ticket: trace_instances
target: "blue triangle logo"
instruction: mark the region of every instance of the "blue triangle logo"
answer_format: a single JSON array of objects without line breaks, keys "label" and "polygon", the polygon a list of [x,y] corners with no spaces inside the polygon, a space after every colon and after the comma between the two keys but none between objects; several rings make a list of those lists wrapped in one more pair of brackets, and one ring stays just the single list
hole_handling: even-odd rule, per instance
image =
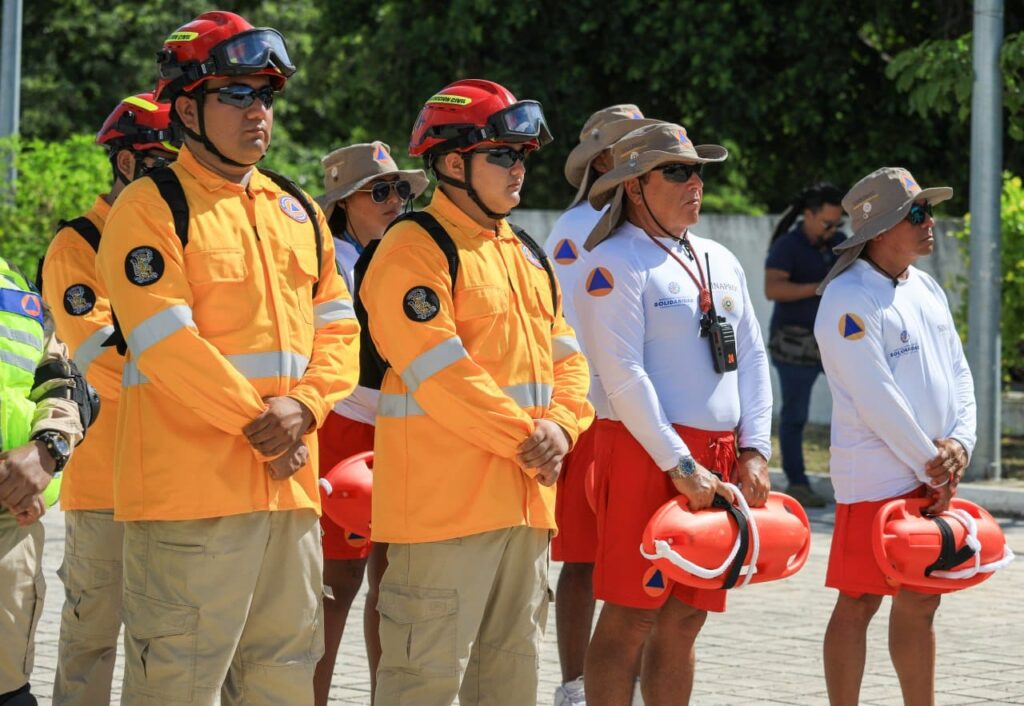
[{"label": "blue triangle logo", "polygon": [[383,161],[387,159],[387,153],[382,146],[378,145],[376,154],[374,158],[377,161]]},{"label": "blue triangle logo", "polygon": [[660,569],[653,574],[646,584],[647,587],[652,588],[665,588],[665,584]]},{"label": "blue triangle logo", "polygon": [[613,287],[600,269],[595,269],[586,289],[589,291],[594,291],[604,289],[610,289]]},{"label": "blue triangle logo", "polygon": [[563,240],[555,253],[555,259],[560,260],[573,261],[578,257],[569,240]]},{"label": "blue triangle logo", "polygon": [[350,532],[349,536],[348,538],[352,540],[360,540],[365,539],[365,537],[354,532]]},{"label": "blue triangle logo", "polygon": [[863,330],[851,316],[848,315],[845,317],[843,337],[848,337],[862,332]]}]

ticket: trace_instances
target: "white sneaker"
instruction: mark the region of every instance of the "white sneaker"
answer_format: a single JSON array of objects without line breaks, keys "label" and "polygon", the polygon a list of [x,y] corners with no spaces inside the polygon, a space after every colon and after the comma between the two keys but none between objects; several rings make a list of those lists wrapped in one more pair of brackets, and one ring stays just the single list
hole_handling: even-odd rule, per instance
[{"label": "white sneaker", "polygon": [[558,687],[555,692],[554,702],[554,706],[586,706],[583,677],[582,676]]},{"label": "white sneaker", "polygon": [[631,706],[644,706],[644,703],[641,692],[640,679],[636,678],[631,704]]}]

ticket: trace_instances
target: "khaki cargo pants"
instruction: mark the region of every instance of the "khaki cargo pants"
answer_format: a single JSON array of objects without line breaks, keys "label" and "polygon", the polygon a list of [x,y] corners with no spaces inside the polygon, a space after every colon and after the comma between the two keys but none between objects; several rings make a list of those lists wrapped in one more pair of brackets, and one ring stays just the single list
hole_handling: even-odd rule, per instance
[{"label": "khaki cargo pants", "polygon": [[313,702],[312,672],[323,651],[322,604],[322,559],[318,518],[312,510],[293,510],[184,521],[145,521],[125,523],[124,572],[125,673],[122,706],[212,705],[218,702],[224,706],[311,706]]},{"label": "khaki cargo pants", "polygon": [[113,520],[113,510],[73,510],[65,512],[65,555],[58,574],[64,585],[65,600],[62,612],[53,702],[54,706],[91,706],[110,703],[110,693],[119,633],[121,629],[123,525]]},{"label": "khaki cargo pants", "polygon": [[540,647],[548,611],[548,530],[516,526],[440,542],[388,545],[388,563],[379,592],[380,634],[383,653],[377,672],[376,706],[449,706],[458,694],[462,706],[528,706],[536,704]]},{"label": "khaki cargo pants", "polygon": [[18,526],[12,515],[0,511],[0,694],[18,690],[28,682],[33,667],[35,630],[42,612],[45,588],[42,570],[42,555],[44,540],[44,529],[40,521],[23,528]]}]

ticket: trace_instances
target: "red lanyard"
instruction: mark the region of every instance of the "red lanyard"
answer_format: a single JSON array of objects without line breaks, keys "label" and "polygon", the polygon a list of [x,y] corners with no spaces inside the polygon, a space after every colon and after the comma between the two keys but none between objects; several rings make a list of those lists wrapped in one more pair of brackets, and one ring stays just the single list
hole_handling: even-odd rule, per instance
[{"label": "red lanyard", "polygon": [[704,274],[699,261],[685,236],[679,239],[695,261],[699,276],[699,280],[688,266],[673,252],[656,238],[648,233],[646,233],[651,240],[653,242],[675,260],[687,273],[699,291],[699,305],[702,313],[708,313],[711,307],[711,296],[709,288],[709,283],[705,284]]}]

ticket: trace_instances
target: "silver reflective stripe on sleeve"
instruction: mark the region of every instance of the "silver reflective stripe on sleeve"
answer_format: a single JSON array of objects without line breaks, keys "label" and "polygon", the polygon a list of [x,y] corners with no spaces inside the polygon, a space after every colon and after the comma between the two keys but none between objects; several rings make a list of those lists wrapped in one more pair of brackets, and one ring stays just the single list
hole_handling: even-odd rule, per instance
[{"label": "silver reflective stripe on sleeve", "polygon": [[145,350],[166,338],[179,330],[190,326],[194,327],[191,308],[186,305],[175,305],[154,314],[137,325],[127,337],[127,343],[135,358],[140,357]]},{"label": "silver reflective stripe on sleeve", "polygon": [[438,344],[417,356],[400,375],[410,392],[415,392],[425,380],[461,359],[469,356],[460,338],[455,336]]},{"label": "silver reflective stripe on sleeve", "polygon": [[132,361],[126,361],[123,367],[122,376],[122,387],[127,388],[137,385],[149,383],[149,379],[138,369],[137,364],[134,360]]},{"label": "silver reflective stripe on sleeve", "polygon": [[314,307],[314,325],[317,330],[328,324],[341,319],[355,319],[355,313],[352,301],[339,299],[325,302],[319,304]]},{"label": "silver reflective stripe on sleeve", "polygon": [[106,350],[102,344],[106,340],[113,334],[114,330],[113,325],[106,325],[98,329],[81,343],[77,349],[73,359],[83,376],[86,374],[93,361]]},{"label": "silver reflective stripe on sleeve", "polygon": [[301,378],[310,362],[308,358],[297,353],[284,351],[271,351],[255,353],[226,355],[225,357],[239,373],[248,379],[253,379],[275,377],[289,377],[297,379]]},{"label": "silver reflective stripe on sleeve", "polygon": [[554,362],[558,362],[576,353],[581,353],[581,349],[575,336],[560,336],[552,338],[552,354]]},{"label": "silver reflective stripe on sleeve", "polygon": [[29,373],[34,373],[37,367],[37,362],[8,351],[0,350],[0,362],[17,367]]},{"label": "silver reflective stripe on sleeve", "polygon": [[8,328],[4,326],[0,326],[0,337],[2,337],[20,344],[29,345],[41,351],[43,348],[44,343],[42,339],[31,332]]},{"label": "silver reflective stripe on sleeve", "polygon": [[[550,404],[552,396],[552,386],[547,383],[532,382],[503,387],[502,391],[515,401],[522,408],[538,407],[547,408]],[[425,411],[416,401],[411,393],[402,394],[388,393],[381,393],[377,411],[377,417],[396,418],[401,418],[426,415]]]}]

